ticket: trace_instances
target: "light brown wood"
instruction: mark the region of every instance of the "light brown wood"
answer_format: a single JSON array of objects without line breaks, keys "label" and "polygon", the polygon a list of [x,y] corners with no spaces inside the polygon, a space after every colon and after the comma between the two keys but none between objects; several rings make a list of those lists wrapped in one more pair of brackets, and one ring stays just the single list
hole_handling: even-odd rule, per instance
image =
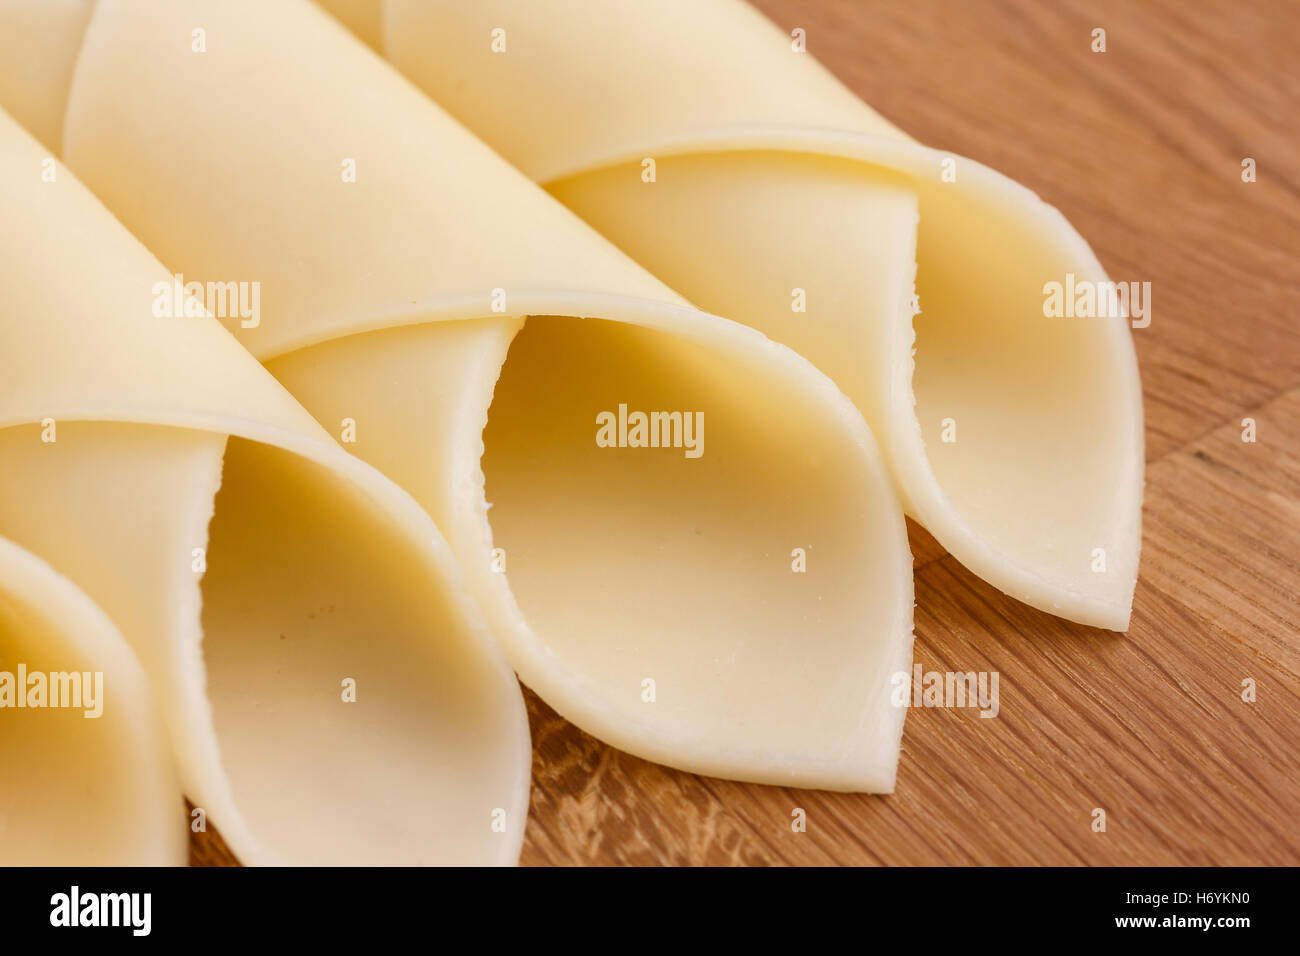
[{"label": "light brown wood", "polygon": [[[967,572],[915,526],[917,661],[927,668],[1000,672],[1001,713],[992,721],[968,711],[914,708],[907,719],[897,791],[891,796],[846,795],[747,785],[681,773],[620,753],[577,730],[529,694],[535,749],[532,806],[523,858],[527,864],[1300,864],[1300,597],[1300,345],[1300,166],[1293,141],[1300,97],[1294,38],[1300,35],[1300,4],[1249,0],[855,2],[850,0],[755,0],[781,27],[806,29],[808,49],[869,103],[920,140],[979,160],[1025,183],[1064,212],[1091,243],[1114,279],[1152,281],[1153,324],[1134,333],[1145,389],[1148,461],[1143,558],[1131,631],[1121,636],[1064,622],[1008,599]],[[208,835],[195,843],[195,862],[218,862],[220,845]],[[1091,30],[1107,30],[1107,53],[1090,52]],[[1244,417],[1257,419],[1258,442],[1240,440]],[[1258,162],[1258,183],[1240,179],[1245,156]],[[807,833],[791,832],[792,809],[807,811]],[[1107,832],[1092,832],[1092,810],[1107,811]],[[1257,682],[1256,702],[1241,699],[1246,677]]]}]

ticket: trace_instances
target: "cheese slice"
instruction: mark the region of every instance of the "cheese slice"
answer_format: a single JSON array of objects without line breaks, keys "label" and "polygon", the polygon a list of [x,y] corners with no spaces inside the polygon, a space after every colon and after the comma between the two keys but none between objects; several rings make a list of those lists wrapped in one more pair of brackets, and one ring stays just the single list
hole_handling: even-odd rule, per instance
[{"label": "cheese slice", "polygon": [[50,866],[55,865],[182,865],[187,858],[187,833],[175,768],[147,678],[123,637],[103,612],[72,583],[34,555],[0,537],[0,760],[6,769],[0,825],[0,865]]},{"label": "cheese slice", "polygon": [[[185,792],[200,811],[191,826],[214,825],[243,863],[315,864],[511,863],[518,858],[527,810],[531,750],[521,692],[465,587],[463,575],[433,522],[406,493],[339,447],[292,397],[203,309],[160,315],[159,296],[172,277],[75,178],[5,113],[0,114],[0,428],[0,532],[72,581],[80,591],[7,551],[0,551],[0,592],[11,595],[0,636],[39,664],[103,668],[110,720],[71,722],[0,709],[0,741],[16,759],[32,759],[42,738],[54,744],[38,774],[5,774],[0,802],[34,814],[44,827],[14,845],[19,856],[47,863],[66,855],[80,829],[121,819],[123,831],[103,833],[84,850],[103,862],[137,862],[175,856],[174,826],[185,824],[178,791],[161,807],[157,749],[146,732],[149,696],[93,600],[132,646],[157,697]],[[79,794],[84,815],[51,834],[50,814],[67,814]],[[97,752],[81,765],[58,755]],[[33,821],[26,817],[5,822],[16,831]]]},{"label": "cheese slice", "polygon": [[225,315],[226,326],[346,447],[405,486],[445,530],[481,605],[521,678],[562,714],[615,746],[680,768],[750,780],[854,790],[892,789],[904,712],[890,702],[891,679],[911,665],[912,583],[902,508],[868,426],[849,400],[806,360],[751,329],[693,308],[509,166],[309,2],[184,2],[153,5],[99,2],[85,32],[62,128],[65,159],[130,230],[187,282],[260,282],[260,318]]},{"label": "cheese slice", "polygon": [[322,0],[432,98],[669,286],[701,307],[755,327],[810,359],[851,397],[873,427],[909,512],[967,567],[1020,601],[1071,619],[1116,630],[1127,629],[1138,565],[1144,456],[1140,383],[1125,308],[1094,309],[1096,316],[1050,315],[1053,294],[1104,296],[1110,281],[1088,246],[1056,210],[1022,187],[973,160],[918,145],[846,90],[803,49],[819,39],[784,35],[741,0],[480,0]]}]

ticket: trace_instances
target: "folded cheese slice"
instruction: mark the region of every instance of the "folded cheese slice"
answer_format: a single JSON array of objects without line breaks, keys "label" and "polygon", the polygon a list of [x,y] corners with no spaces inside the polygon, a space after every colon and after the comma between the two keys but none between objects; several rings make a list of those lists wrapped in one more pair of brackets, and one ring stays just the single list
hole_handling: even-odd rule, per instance
[{"label": "folded cheese slice", "polygon": [[[244,863],[509,863],[518,857],[527,810],[531,750],[522,694],[464,585],[462,573],[431,519],[406,493],[342,449],[202,307],[159,303],[172,277],[78,181],[8,116],[0,111],[0,480],[0,533],[41,557],[99,604],[136,651],[158,699],[186,792],[198,809],[191,827],[214,825]],[[71,788],[88,792],[96,805],[67,830],[117,815],[135,828],[99,838],[112,863],[173,852],[159,834],[143,834],[122,805],[135,800],[138,816],[158,812],[156,755],[140,726],[148,701],[104,625],[72,588],[56,586],[47,570],[9,581],[0,560],[0,588],[18,594],[16,639],[35,657],[54,662],[79,647],[69,629],[84,621],[84,657],[103,656],[113,740],[92,720],[51,730],[95,759],[42,767],[50,812],[67,813]],[[29,809],[36,800],[35,777],[5,773],[0,803]],[[20,848],[45,863],[59,853],[63,837],[47,835],[41,845]],[[11,712],[0,711],[0,737],[12,741]],[[184,824],[178,791],[173,792],[170,823]],[[132,733],[136,757],[122,756]]]},{"label": "folded cheese slice", "polygon": [[[1141,390],[1126,316],[1091,250],[1059,213],[1028,190],[972,160],[920,146],[857,99],[803,50],[818,39],[784,35],[741,0],[480,0],[321,0],[435,100],[655,275],[699,306],[751,325],[809,358],[856,402],[878,437],[910,513],[965,565],[1017,599],[1067,618],[1120,631],[1127,628],[1138,565],[1143,463]],[[1044,313],[1072,293],[1094,298],[1096,316],[1076,317],[1073,301],[1051,317]]]},{"label": "folded cheese slice", "polygon": [[406,487],[443,527],[516,670],[552,706],[593,734],[634,753],[695,771],[755,780],[857,790],[889,790],[893,785],[904,712],[889,701],[892,677],[910,665],[912,585],[902,510],[868,427],[851,402],[805,360],[752,330],[690,307],[502,161],[311,3],[185,2],[162,4],[98,3],[77,59],[62,134],[67,161],[124,223],[187,282],[260,282],[260,317],[225,316],[226,325],[346,446]]},{"label": "folded cheese slice", "polygon": [[182,865],[187,859],[187,833],[179,786],[171,754],[144,671],[120,633],[98,607],[72,583],[31,553],[0,537],[0,763],[5,769],[0,818],[0,865]]}]

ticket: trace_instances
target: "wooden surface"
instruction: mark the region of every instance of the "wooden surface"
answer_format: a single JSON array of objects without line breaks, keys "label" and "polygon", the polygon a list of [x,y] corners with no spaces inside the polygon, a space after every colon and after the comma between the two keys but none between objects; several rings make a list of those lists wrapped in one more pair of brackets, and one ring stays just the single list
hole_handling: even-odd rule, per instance
[{"label": "wooden surface", "polygon": [[[1300,168],[1294,133],[1300,114],[1300,5],[1287,0],[956,1],[755,0],[781,27],[806,29],[809,50],[882,114],[928,144],[973,157],[1023,182],[1061,209],[1091,243],[1113,279],[1152,282],[1153,324],[1134,333],[1145,390],[1148,462],[1143,555],[1131,631],[1118,635],[1064,622],[1010,600],[971,575],[916,527],[916,661],[929,669],[998,670],[1002,712],[990,721],[969,710],[913,709],[908,716],[895,795],[846,795],[740,784],[677,772],[618,752],[575,729],[529,693],[535,752],[532,808],[522,860],[527,864],[1108,864],[1300,863],[1300,597],[1300,264]],[[195,862],[221,862],[221,845],[209,836],[195,844]],[[1256,418],[1258,442],[1241,442],[1241,419]],[[1107,53],[1089,51],[1094,27],[1107,30]],[[1258,182],[1240,180],[1244,157],[1258,161]],[[792,809],[806,810],[807,832],[791,832]],[[1107,811],[1107,832],[1092,832],[1093,808]],[[1254,704],[1240,697],[1246,677],[1258,684]]]}]

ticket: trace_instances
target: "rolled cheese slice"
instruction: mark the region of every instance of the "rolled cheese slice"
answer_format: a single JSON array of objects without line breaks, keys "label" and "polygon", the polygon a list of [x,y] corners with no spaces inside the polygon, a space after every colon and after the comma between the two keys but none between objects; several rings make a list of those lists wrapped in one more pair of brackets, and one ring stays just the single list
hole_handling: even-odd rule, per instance
[{"label": "rolled cheese slice", "polygon": [[[907,510],[968,568],[1021,601],[1073,620],[1121,631],[1127,629],[1138,564],[1144,456],[1140,383],[1126,315],[1092,251],[1061,215],[1028,190],[976,162],[917,144],[857,99],[804,51],[817,37],[786,36],[741,0],[479,0],[322,0],[454,116],[667,284],[699,306],[753,326],[804,355],[833,379],[867,416],[900,487]],[[1083,317],[1088,296],[1108,316]]]},{"label": "rolled cheese slice", "polygon": [[260,282],[260,319],[226,316],[227,327],[350,449],[406,487],[445,530],[487,615],[521,677],[565,717],[622,749],[685,769],[752,780],[854,790],[890,790],[894,781],[904,711],[890,704],[891,678],[910,667],[912,595],[909,554],[900,504],[866,424],[851,402],[806,361],[751,329],[691,308],[484,146],[311,3],[186,2],[162,4],[98,3],[77,60],[62,136],[67,160],[124,223],[186,281]]},{"label": "rolled cheese slice", "polygon": [[0,790],[0,866],[184,865],[187,855],[187,833],[179,785],[168,741],[159,720],[149,683],[136,657],[104,612],[71,582],[33,554],[0,537],[0,762],[6,770]]},{"label": "rolled cheese slice", "polygon": [[[315,864],[509,863],[517,860],[526,816],[531,750],[520,688],[465,587],[462,573],[431,519],[407,494],[341,448],[200,305],[159,301],[173,278],[70,173],[0,111],[0,490],[0,533],[41,557],[100,606],[134,648],[158,698],[186,792],[197,808],[190,827],[215,826],[243,863]],[[35,659],[54,663],[77,648],[68,630],[83,620],[86,658],[98,634],[117,734],[111,741],[94,721],[58,725],[68,747],[103,748],[86,766],[48,767],[50,812],[67,810],[71,786],[104,801],[68,830],[118,813],[133,799],[139,815],[156,812],[156,754],[138,726],[147,701],[103,625],[71,587],[56,587],[48,570],[9,583],[0,560],[0,590],[18,588],[17,633]],[[34,781],[8,772],[0,783],[0,805],[28,809],[39,800]],[[27,855],[48,863],[61,849],[54,838],[43,847],[18,844]],[[172,850],[154,834],[134,851],[137,857]],[[139,737],[135,758],[121,757],[128,731]],[[130,834],[102,836],[105,854]],[[139,772],[141,778],[124,787],[120,775]]]}]

